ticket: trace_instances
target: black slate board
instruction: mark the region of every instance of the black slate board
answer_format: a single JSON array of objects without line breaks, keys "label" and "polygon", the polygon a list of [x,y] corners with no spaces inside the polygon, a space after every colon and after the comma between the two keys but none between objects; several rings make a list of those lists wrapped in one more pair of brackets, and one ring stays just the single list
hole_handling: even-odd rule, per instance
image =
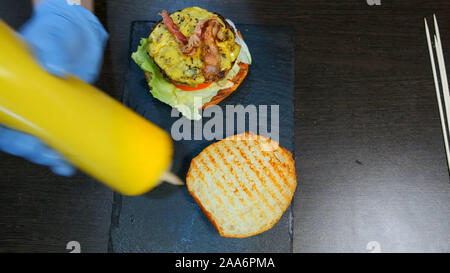
[{"label": "black slate board", "polygon": [[[222,238],[217,232],[190,195],[186,187],[179,187],[163,184],[145,195],[134,197],[115,195],[112,220],[109,251],[114,252],[292,252],[292,211],[290,206],[275,226],[271,229],[259,235],[244,239]],[[293,120],[294,106],[293,94],[294,88],[294,37],[291,29],[282,27],[247,25],[237,25],[243,36],[251,52],[253,61],[248,75],[237,91],[223,101],[219,105],[279,105],[279,118],[280,142],[282,146],[293,152],[294,124]],[[169,132],[173,123],[178,119],[170,116],[171,108],[155,99],[150,95],[142,70],[131,60],[129,64],[123,99],[127,106]],[[194,141],[175,141],[175,149],[173,170],[184,180],[192,158],[213,142],[204,140]],[[129,55],[136,50],[141,37],[147,37],[154,22],[144,21],[137,21],[132,24]]]}]

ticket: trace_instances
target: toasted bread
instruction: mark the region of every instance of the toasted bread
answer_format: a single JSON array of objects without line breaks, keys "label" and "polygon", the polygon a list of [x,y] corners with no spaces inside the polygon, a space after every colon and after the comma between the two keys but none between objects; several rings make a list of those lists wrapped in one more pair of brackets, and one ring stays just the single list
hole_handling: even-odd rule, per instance
[{"label": "toasted bread", "polygon": [[186,179],[188,190],[209,219],[218,231],[221,236],[239,238],[255,235],[270,229],[280,218],[291,202],[297,183],[294,162],[291,153],[270,139],[250,133],[245,133],[234,136],[228,137],[207,147],[196,157],[192,161]]}]

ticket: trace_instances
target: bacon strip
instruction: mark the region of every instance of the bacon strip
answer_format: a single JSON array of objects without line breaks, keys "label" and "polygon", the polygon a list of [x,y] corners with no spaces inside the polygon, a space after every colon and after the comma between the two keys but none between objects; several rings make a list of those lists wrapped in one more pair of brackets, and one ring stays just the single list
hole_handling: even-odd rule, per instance
[{"label": "bacon strip", "polygon": [[212,20],[208,25],[203,36],[204,40],[204,45],[202,49],[203,64],[204,64],[202,71],[204,77],[206,81],[213,81],[217,80],[220,72],[220,64],[221,62],[219,49],[215,42],[215,38],[220,29],[220,24],[216,20]]},{"label": "bacon strip", "polygon": [[182,53],[186,55],[191,56],[195,53],[197,49],[200,45],[204,28],[207,23],[208,23],[210,19],[206,20],[200,20],[196,27],[193,34],[189,37],[188,43],[181,48],[180,49]]},{"label": "bacon strip", "polygon": [[164,10],[158,15],[162,16],[163,20],[164,23],[169,31],[174,37],[177,43],[181,45],[186,45],[188,42],[187,38],[182,34],[178,27],[173,21],[166,10]]}]

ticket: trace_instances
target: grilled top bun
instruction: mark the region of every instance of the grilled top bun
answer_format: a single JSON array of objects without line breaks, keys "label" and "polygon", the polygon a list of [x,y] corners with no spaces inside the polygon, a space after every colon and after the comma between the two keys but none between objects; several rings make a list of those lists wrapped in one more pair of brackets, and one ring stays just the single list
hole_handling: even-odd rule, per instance
[{"label": "grilled top bun", "polygon": [[218,231],[221,236],[228,237],[242,238],[258,234],[271,228],[280,218],[291,202],[297,184],[295,170],[294,161],[290,152],[278,145],[278,143],[267,138],[250,133],[244,133],[234,136],[228,137],[207,147],[196,157],[192,161],[186,179],[188,190]]}]

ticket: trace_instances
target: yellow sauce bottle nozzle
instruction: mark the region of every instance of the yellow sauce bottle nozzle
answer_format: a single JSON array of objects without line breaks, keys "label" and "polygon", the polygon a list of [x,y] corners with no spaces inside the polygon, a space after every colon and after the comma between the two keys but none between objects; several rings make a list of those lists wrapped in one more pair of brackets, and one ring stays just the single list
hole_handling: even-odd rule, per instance
[{"label": "yellow sauce bottle nozzle", "polygon": [[44,71],[36,62],[27,47],[5,23],[0,20],[0,124],[37,136],[65,156],[68,161],[95,178],[121,193],[128,195],[143,194],[159,184],[161,177],[165,180],[174,180],[164,174],[169,168],[173,149],[171,137],[163,130],[143,118],[99,90],[75,77],[59,78]]}]

